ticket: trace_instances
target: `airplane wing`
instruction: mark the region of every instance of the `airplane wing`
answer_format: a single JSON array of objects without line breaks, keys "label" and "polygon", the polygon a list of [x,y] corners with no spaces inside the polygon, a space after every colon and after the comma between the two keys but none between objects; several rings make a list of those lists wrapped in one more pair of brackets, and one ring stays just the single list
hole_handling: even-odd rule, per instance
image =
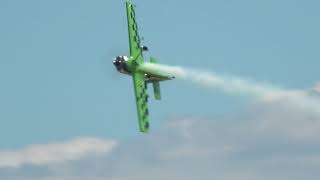
[{"label": "airplane wing", "polygon": [[136,16],[135,13],[134,7],[136,7],[131,3],[127,1],[126,4],[127,18],[129,37],[130,55],[138,64],[141,64],[143,61],[142,52],[140,42],[140,38],[138,32],[138,27],[135,16]]},{"label": "airplane wing", "polygon": [[149,116],[148,107],[148,99],[147,88],[147,84],[145,81],[145,79],[144,74],[136,72],[137,73],[133,73],[133,77],[134,89],[135,93],[137,110],[139,123],[139,128],[141,132],[143,132],[147,133],[149,130],[149,125],[148,114]]},{"label": "airplane wing", "polygon": [[[139,128],[141,132],[147,133],[149,130],[149,122],[148,117],[149,119],[148,104],[147,83],[145,80],[144,74],[139,72],[133,72],[132,76],[133,76],[134,89],[135,93],[136,102],[139,124]],[[133,60],[137,65],[143,63],[143,59],[142,50],[140,43],[140,38],[138,32],[138,26],[136,21],[135,6],[131,3],[127,1],[126,4],[127,18],[129,38],[130,54]]]}]

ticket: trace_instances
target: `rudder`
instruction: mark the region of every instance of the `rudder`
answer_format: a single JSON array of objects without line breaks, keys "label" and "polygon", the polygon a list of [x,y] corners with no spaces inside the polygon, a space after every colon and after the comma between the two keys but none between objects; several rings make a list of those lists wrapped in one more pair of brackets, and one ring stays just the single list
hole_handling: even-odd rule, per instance
[{"label": "rudder", "polygon": [[155,99],[160,100],[161,100],[161,98],[160,85],[159,81],[154,81],[153,84],[154,93]]}]

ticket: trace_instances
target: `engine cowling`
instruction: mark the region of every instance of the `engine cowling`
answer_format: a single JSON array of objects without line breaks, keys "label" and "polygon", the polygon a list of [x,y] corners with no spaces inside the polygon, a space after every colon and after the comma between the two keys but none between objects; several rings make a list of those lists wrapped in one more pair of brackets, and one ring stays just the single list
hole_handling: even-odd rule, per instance
[{"label": "engine cowling", "polygon": [[127,64],[126,64],[128,60],[128,57],[124,56],[117,56],[117,57],[113,59],[113,63],[118,71],[122,73],[128,74],[129,73],[127,68]]}]

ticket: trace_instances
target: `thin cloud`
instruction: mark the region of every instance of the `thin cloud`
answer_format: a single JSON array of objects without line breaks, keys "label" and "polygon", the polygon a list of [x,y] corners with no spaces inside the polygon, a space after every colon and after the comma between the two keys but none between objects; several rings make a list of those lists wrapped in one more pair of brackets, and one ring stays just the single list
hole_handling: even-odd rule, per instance
[{"label": "thin cloud", "polygon": [[[97,140],[109,148],[98,148],[99,156],[78,156],[77,161],[70,161],[66,160],[55,163],[44,163],[35,167],[36,163],[30,163],[29,167],[23,166],[19,168],[0,169],[0,179],[24,180],[29,179],[38,180],[42,179],[55,180],[83,180],[87,179],[98,180],[102,179],[113,180],[181,179],[188,180],[197,179],[244,180],[260,180],[277,179],[282,180],[317,179],[320,175],[318,168],[320,164],[319,142],[320,134],[311,129],[318,124],[309,125],[309,115],[302,111],[290,109],[285,110],[281,108],[281,102],[276,103],[261,103],[250,106],[244,111],[221,118],[208,120],[187,118],[171,121],[157,133],[152,133],[141,138],[128,140],[115,147],[109,140]],[[312,132],[307,134],[303,131],[298,131],[299,127],[304,127]],[[91,146],[99,143],[87,143]],[[30,172],[30,165],[34,169]],[[43,169],[43,165],[49,168]],[[112,154],[108,153],[112,150]]]},{"label": "thin cloud", "polygon": [[313,88],[311,89],[311,93],[314,93],[319,95],[320,93],[320,82],[317,82]]},{"label": "thin cloud", "polygon": [[[126,140],[122,143],[112,140],[93,139],[78,142],[77,140],[64,143],[32,146],[15,152],[18,154],[31,157],[22,160],[11,155],[11,160],[17,164],[4,166],[17,168],[0,168],[0,179],[24,180],[28,179],[39,180],[84,180],[88,179],[97,180],[103,179],[112,180],[182,179],[187,180],[199,179],[242,180],[267,180],[271,179],[282,180],[319,179],[320,174],[319,170],[320,164],[320,144],[318,140],[320,136],[320,121],[317,115],[312,114],[296,106],[287,106],[286,98],[273,101],[260,101],[248,106],[240,112],[213,119],[198,119],[188,118],[172,120],[159,130],[159,132],[141,136],[137,139]],[[44,160],[37,155],[46,151],[51,157],[58,157],[57,160]],[[78,155],[72,156],[70,148],[76,151],[80,148],[82,153],[72,153]],[[69,150],[51,151],[47,149],[69,149]],[[0,160],[1,164],[6,155],[2,154]],[[21,166],[21,164],[29,164],[29,166]],[[91,156],[98,153],[100,156]],[[34,151],[32,147],[37,147]],[[37,162],[33,159],[37,157]]]},{"label": "thin cloud", "polygon": [[38,165],[47,165],[55,163],[62,163],[66,161],[75,160],[81,159],[91,155],[105,153],[109,152],[117,145],[117,141],[113,140],[103,140],[95,138],[78,138],[67,142],[47,144],[41,145],[32,145],[23,149],[19,150],[9,151],[11,150],[3,151],[5,150],[0,151],[0,168],[7,167],[17,168],[18,167],[25,164]]}]

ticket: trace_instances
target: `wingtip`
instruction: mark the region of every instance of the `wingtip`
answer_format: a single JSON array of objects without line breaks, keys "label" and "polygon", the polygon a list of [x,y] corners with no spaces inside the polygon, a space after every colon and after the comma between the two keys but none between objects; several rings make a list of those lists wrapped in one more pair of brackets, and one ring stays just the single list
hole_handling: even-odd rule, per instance
[{"label": "wingtip", "polygon": [[126,0],[125,3],[129,5],[131,5],[135,7],[135,5],[133,4],[131,0]]}]

